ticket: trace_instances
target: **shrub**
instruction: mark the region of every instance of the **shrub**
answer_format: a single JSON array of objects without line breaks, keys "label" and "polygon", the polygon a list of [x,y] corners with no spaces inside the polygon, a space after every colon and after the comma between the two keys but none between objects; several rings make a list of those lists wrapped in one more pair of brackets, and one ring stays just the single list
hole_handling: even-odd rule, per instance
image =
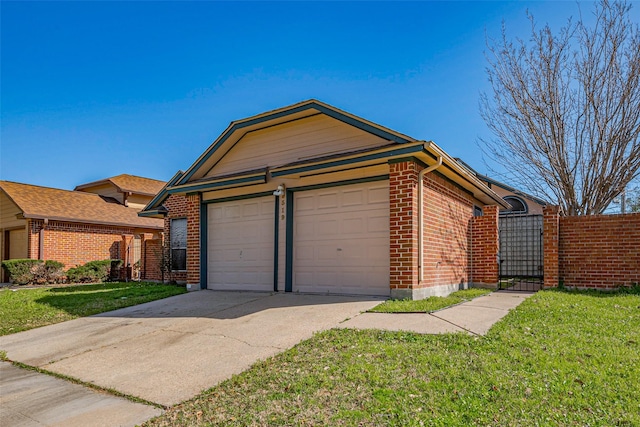
[{"label": "shrub", "polygon": [[116,268],[123,262],[119,260],[109,260],[91,261],[81,266],[69,269],[67,272],[68,281],[74,283],[89,283],[106,281],[109,278],[110,268]]},{"label": "shrub", "polygon": [[64,282],[65,277],[64,272],[64,264],[57,261],[48,260],[43,263],[42,262],[34,265],[31,269],[33,277],[32,282],[38,284],[52,284]]},{"label": "shrub", "polygon": [[33,269],[39,264],[43,264],[43,260],[25,259],[15,259],[13,260],[7,260],[2,262],[2,267],[5,268],[9,275],[11,282],[18,285],[23,285],[31,283],[34,283],[34,278]]}]

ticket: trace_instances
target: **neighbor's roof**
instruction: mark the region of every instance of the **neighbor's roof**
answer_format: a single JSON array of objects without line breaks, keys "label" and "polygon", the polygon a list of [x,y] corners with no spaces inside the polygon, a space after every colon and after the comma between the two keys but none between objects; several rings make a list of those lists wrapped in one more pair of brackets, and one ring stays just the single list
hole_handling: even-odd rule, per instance
[{"label": "neighbor's roof", "polygon": [[120,192],[128,192],[150,196],[154,196],[161,191],[166,182],[153,179],[126,174],[122,174],[116,176],[97,181],[79,185],[75,187],[75,191],[106,184],[113,184]]},{"label": "neighbor's roof", "polygon": [[71,191],[0,180],[0,187],[22,212],[25,218],[38,219],[45,219],[63,221],[122,226],[127,226],[139,228],[163,229],[163,220],[139,217],[136,210],[117,204],[108,202],[96,194],[77,191]]}]

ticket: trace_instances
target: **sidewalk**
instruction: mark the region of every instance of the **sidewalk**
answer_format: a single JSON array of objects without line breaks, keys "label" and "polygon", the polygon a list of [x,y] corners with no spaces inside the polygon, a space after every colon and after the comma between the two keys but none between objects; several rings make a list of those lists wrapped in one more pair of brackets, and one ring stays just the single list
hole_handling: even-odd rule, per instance
[{"label": "sidewalk", "polygon": [[405,331],[426,334],[436,334],[462,332],[478,335],[484,335],[490,328],[494,324],[526,299],[535,293],[529,292],[498,291],[455,306],[431,313],[363,313],[342,323],[338,327],[342,328],[363,329],[378,329],[392,331]]}]

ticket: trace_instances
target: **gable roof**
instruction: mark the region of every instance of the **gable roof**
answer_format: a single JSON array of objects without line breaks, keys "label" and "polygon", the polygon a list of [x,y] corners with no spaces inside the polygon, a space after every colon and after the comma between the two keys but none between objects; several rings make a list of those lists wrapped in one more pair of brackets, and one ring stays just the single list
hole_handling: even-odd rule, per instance
[{"label": "gable roof", "polygon": [[163,221],[158,219],[138,217],[136,211],[118,204],[106,202],[100,195],[77,191],[72,191],[7,181],[0,181],[0,189],[4,191],[13,203],[17,205],[25,218],[36,219],[44,219],[73,222],[122,226],[127,226],[139,228],[163,229]]},{"label": "gable roof", "polygon": [[192,165],[175,185],[181,185],[202,177],[197,175],[198,170],[209,168],[204,167],[211,157],[223,144],[240,139],[249,132],[259,129],[318,114],[323,114],[340,121],[354,126],[362,130],[395,143],[401,143],[416,142],[417,140],[408,136],[364,119],[317,100],[312,99],[236,121],[232,121],[227,128]]},{"label": "gable roof", "polygon": [[77,191],[105,184],[112,184],[121,192],[127,192],[150,196],[155,196],[165,186],[165,182],[158,180],[127,174],[123,174],[76,186],[74,190]]},{"label": "gable roof", "polygon": [[[317,100],[312,99],[244,119],[231,122],[227,128],[184,173],[178,172],[140,213],[141,216],[159,216],[165,213],[161,205],[172,194],[186,194],[196,192],[209,191],[255,184],[266,183],[270,177],[283,176],[293,176],[300,171],[315,169],[334,172],[338,168],[352,167],[357,164],[385,159],[389,161],[412,156],[428,166],[434,164],[441,158],[443,167],[438,169],[438,173],[453,181],[485,203],[508,207],[508,204],[473,173],[452,158],[433,142],[416,139],[341,110]],[[346,151],[299,161],[284,165],[272,166],[258,170],[249,170],[225,176],[207,177],[207,173],[228,151],[232,146],[250,132],[257,131],[321,114],[327,116],[385,140],[389,144],[353,152]]]}]

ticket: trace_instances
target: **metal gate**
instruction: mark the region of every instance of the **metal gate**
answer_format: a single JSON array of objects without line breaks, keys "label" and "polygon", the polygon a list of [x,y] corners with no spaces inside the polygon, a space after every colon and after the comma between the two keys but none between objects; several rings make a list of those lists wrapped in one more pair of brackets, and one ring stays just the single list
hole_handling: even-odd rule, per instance
[{"label": "metal gate", "polygon": [[503,289],[523,291],[536,291],[541,289],[543,282],[543,215],[524,215],[508,214],[499,216],[499,289]]}]

